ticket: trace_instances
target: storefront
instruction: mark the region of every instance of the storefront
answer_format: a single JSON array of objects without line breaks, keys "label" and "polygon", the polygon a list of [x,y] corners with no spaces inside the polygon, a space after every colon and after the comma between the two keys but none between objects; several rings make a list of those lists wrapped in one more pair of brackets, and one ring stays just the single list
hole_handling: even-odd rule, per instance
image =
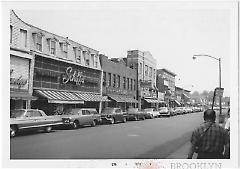
[{"label": "storefront", "polygon": [[[31,95],[30,78],[30,70],[31,56],[26,53],[23,54],[23,55],[28,57],[20,57],[19,55],[22,55],[22,53],[16,51],[12,51],[10,52],[15,54],[15,55],[11,54],[10,57],[10,110],[16,109],[20,109],[29,108],[30,106],[28,100],[32,100],[37,99]],[[16,55],[16,54],[20,54],[18,55]]]},{"label": "storefront", "polygon": [[110,101],[101,95],[101,70],[85,67],[75,64],[57,59],[53,59],[42,56],[36,54],[35,57],[34,73],[33,82],[34,96],[38,96],[38,100],[32,102],[32,108],[38,108],[44,110],[48,114],[53,114],[64,111],[65,109],[72,108],[96,108],[98,111],[102,101],[103,102]]}]

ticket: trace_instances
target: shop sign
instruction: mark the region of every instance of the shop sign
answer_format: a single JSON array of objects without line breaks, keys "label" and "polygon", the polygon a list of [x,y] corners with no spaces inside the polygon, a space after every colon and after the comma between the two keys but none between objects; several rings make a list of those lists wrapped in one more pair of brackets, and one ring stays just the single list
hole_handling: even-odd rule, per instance
[{"label": "shop sign", "polygon": [[152,83],[151,80],[143,80],[145,81],[140,81],[140,87],[145,88],[151,88],[152,87]]},{"label": "shop sign", "polygon": [[84,83],[84,79],[83,74],[81,71],[77,70],[73,70],[73,68],[72,67],[68,67],[66,70],[66,74],[63,75],[62,80],[63,83],[66,84],[70,82],[73,82],[77,84],[75,85],[80,85]]},{"label": "shop sign", "polygon": [[27,79],[24,79],[22,75],[21,75],[18,77],[12,77],[13,75],[14,69],[10,69],[10,85],[17,85],[18,87],[19,88],[20,88],[26,85],[27,83]]},{"label": "shop sign", "polygon": [[114,94],[127,95],[129,94],[127,91],[119,89],[106,88],[107,95],[108,94]]}]

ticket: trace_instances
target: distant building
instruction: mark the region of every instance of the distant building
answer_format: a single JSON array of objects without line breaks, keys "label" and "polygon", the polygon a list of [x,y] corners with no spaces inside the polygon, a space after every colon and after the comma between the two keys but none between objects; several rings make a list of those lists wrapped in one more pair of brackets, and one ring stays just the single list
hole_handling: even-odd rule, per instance
[{"label": "distant building", "polygon": [[116,58],[108,59],[108,57],[104,55],[100,54],[99,56],[102,69],[103,69],[103,78],[102,89],[102,93],[104,96],[108,96],[108,99],[112,102],[108,102],[103,105],[103,107],[119,107],[124,111],[130,107],[137,107],[137,103],[138,103],[136,96],[137,86],[137,74],[136,70],[126,66],[126,62],[122,59],[120,58]]},{"label": "distant building", "polygon": [[176,85],[175,90],[175,94],[178,102],[180,102],[182,106],[190,105],[191,104],[190,93],[191,91],[184,89],[180,87],[177,87]]},{"label": "distant building", "polygon": [[170,107],[175,107],[175,104],[179,105],[179,101],[177,101],[177,99],[175,95],[175,78],[176,74],[164,68],[162,69],[158,69],[157,72],[156,85],[159,91],[160,92],[165,94],[165,98],[164,98],[167,103]]},{"label": "distant building", "polygon": [[156,106],[159,101],[157,96],[158,92],[157,88],[156,87],[156,69],[157,63],[156,59],[154,59],[150,52],[146,51],[134,50],[129,50],[127,53],[127,57],[126,62],[127,60],[127,65],[137,70],[137,79],[138,85],[137,96],[139,103],[139,108],[141,108],[156,107]]}]

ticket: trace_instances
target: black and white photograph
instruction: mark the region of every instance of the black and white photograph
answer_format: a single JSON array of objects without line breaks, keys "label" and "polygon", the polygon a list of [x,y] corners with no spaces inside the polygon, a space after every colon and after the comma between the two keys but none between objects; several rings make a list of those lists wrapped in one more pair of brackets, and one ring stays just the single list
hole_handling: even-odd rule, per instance
[{"label": "black and white photograph", "polygon": [[122,1],[2,1],[2,48],[1,67],[2,111],[1,115],[2,125],[2,166],[8,168],[38,168],[126,168],[149,169],[218,169],[239,167],[239,5],[239,1]]}]

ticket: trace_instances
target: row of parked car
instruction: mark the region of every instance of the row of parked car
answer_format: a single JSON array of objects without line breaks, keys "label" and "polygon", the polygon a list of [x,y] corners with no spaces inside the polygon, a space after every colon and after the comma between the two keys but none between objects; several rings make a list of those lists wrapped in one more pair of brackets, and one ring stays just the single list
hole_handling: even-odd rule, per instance
[{"label": "row of parked car", "polygon": [[84,126],[88,125],[93,127],[97,125],[107,123],[112,124],[120,122],[124,123],[131,120],[136,120],[134,121],[141,120],[150,119],[163,116],[170,116],[187,113],[201,111],[201,108],[178,108],[174,109],[165,107],[161,107],[158,111],[154,111],[154,109],[150,108],[139,111],[138,108],[128,108],[127,112],[123,112],[120,108],[113,108],[107,107],[99,114],[96,109],[88,108],[75,108],[69,109],[65,111],[61,114],[51,115],[53,116],[47,116],[42,110],[34,109],[23,109],[11,110],[10,127],[10,136],[14,138],[18,132],[26,130],[33,130],[44,129],[45,132],[50,132],[53,127],[61,125],[61,126],[68,127],[75,129],[79,128],[80,126]]}]

